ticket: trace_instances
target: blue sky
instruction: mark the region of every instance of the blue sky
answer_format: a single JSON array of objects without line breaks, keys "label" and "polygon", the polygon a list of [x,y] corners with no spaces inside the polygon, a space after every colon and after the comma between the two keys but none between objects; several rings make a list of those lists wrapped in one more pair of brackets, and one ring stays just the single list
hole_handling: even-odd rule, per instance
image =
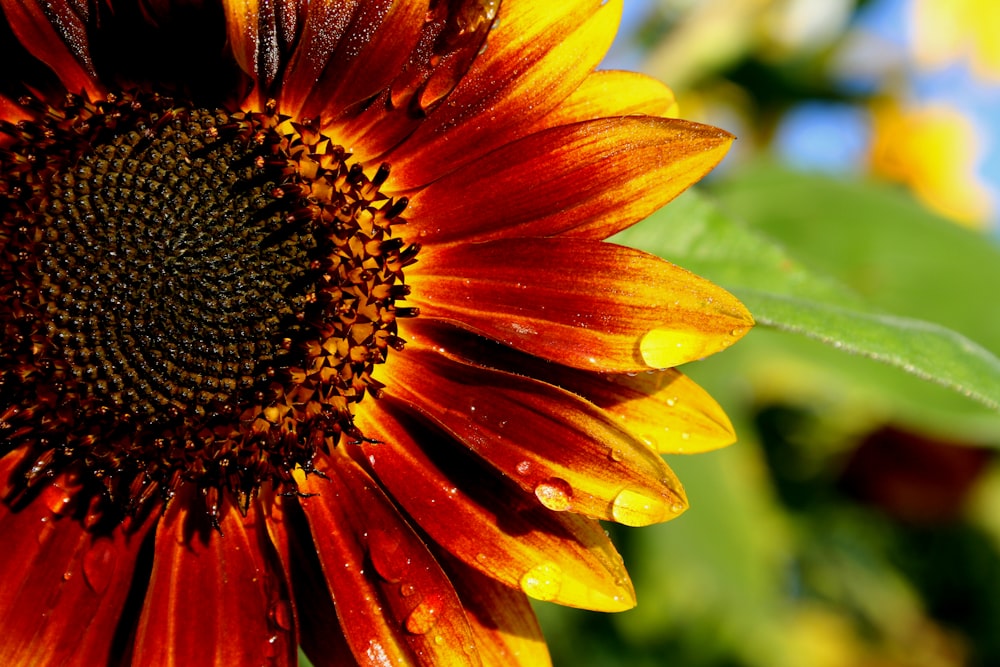
[{"label": "blue sky", "polygon": [[[804,104],[787,116],[776,138],[776,150],[782,158],[799,167],[832,171],[846,171],[855,169],[864,155],[869,130],[866,114],[852,105],[817,103]],[[983,159],[977,171],[993,190],[995,201],[1000,202],[1000,86],[987,86],[975,80],[963,65],[959,64],[938,72],[920,72],[911,66],[906,68],[914,102],[943,101],[957,108],[972,118],[983,138]],[[908,21],[907,15],[909,0],[876,0],[867,5],[859,15],[856,26],[895,48],[895,57],[905,56]],[[629,35],[650,11],[656,0],[625,0],[623,21],[619,40],[613,48],[606,65],[610,67],[636,69],[641,67],[641,56],[628,46]],[[879,85],[877,81],[845,80],[844,86],[865,88]]]}]

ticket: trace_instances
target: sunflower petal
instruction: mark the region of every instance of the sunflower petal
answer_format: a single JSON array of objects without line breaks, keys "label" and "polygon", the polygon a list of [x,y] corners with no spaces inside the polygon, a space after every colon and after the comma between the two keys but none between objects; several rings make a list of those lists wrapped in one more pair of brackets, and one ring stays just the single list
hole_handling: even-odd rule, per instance
[{"label": "sunflower petal", "polygon": [[405,142],[382,158],[393,165],[392,187],[403,191],[424,185],[513,139],[533,120],[543,116],[577,88],[602,59],[613,39],[621,12],[622,0],[564,0],[560,2],[522,2],[502,4],[496,27],[488,37],[485,50],[452,93]]},{"label": "sunflower petal", "polygon": [[573,93],[558,106],[532,126],[531,131],[535,132],[554,127],[603,118],[624,118],[632,116],[675,117],[678,111],[677,101],[672,90],[661,82],[642,73],[616,70],[600,70],[590,74]]},{"label": "sunflower petal", "polygon": [[446,3],[434,3],[425,16],[417,44],[396,78],[374,101],[358,114],[333,119],[323,127],[329,135],[337,137],[362,163],[384,154],[420,126],[428,113],[438,106],[457,86],[481,50],[495,18],[495,6],[479,0],[453,0]]},{"label": "sunflower petal", "polygon": [[464,363],[436,351],[411,344],[404,353],[387,362],[393,394],[411,405],[521,487],[549,509],[568,510],[596,518],[634,525],[644,525],[672,519],[686,507],[686,500],[680,483],[659,456],[618,427],[604,412],[565,390],[527,378]]},{"label": "sunflower petal", "polygon": [[[240,68],[252,78],[255,84],[252,93],[253,97],[245,102],[247,106],[258,109],[262,108],[271,85],[276,79],[280,65],[279,32],[279,18],[272,3],[258,0],[223,0],[223,7],[226,19],[227,37],[234,57]],[[278,12],[283,5],[279,4]]]},{"label": "sunflower petal", "polygon": [[301,38],[290,57],[281,88],[279,102],[283,112],[301,118],[335,117],[352,105],[374,95],[387,86],[409,58],[418,41],[427,11],[427,2],[396,2],[380,0],[373,2],[309,3],[305,5]]},{"label": "sunflower petal", "polygon": [[731,345],[753,325],[752,317],[738,300],[723,289],[675,265],[638,250],[589,240],[565,238],[527,239],[510,238],[478,243],[427,248],[407,278],[413,292],[409,299],[420,307],[423,316],[447,319],[520,350],[561,364],[602,372],[634,372],[671,367],[713,354]]},{"label": "sunflower petal", "polygon": [[298,486],[303,493],[314,495],[300,499],[338,616],[356,659],[363,664],[385,664],[460,665],[478,663],[471,648],[474,640],[463,610],[452,585],[430,552],[374,483],[354,462],[336,450],[320,470],[328,479],[313,475],[302,477]]},{"label": "sunflower petal", "polygon": [[277,497],[271,502],[262,504],[266,509],[265,517],[267,528],[291,584],[293,595],[296,626],[300,634],[300,646],[314,667],[348,667],[358,664],[346,642],[311,539],[305,517],[294,500]]},{"label": "sunflower petal", "polygon": [[732,444],[737,439],[732,425],[722,408],[708,393],[689,378],[675,369],[631,375],[607,375],[603,377],[593,374],[580,373],[569,375],[563,387],[583,396],[605,410],[625,428],[661,454],[691,454],[711,451]]},{"label": "sunflower petal", "polygon": [[551,128],[506,145],[430,185],[412,197],[408,214],[420,227],[421,238],[427,242],[478,241],[507,237],[576,236],[602,240],[648,216],[699,180],[725,156],[733,137],[719,129],[682,120],[647,117],[626,118],[610,117]]},{"label": "sunflower petal", "polygon": [[453,559],[448,559],[446,566],[467,611],[471,626],[476,637],[477,648],[485,667],[508,667],[519,665],[526,667],[545,667],[552,664],[548,649],[531,605],[525,594],[484,575],[475,569]]},{"label": "sunflower petal", "polygon": [[172,500],[157,529],[153,568],[135,640],[133,664],[157,665],[255,664],[265,657],[274,664],[295,665],[297,659],[291,615],[287,607],[287,592],[281,591],[282,578],[267,561],[264,553],[269,547],[267,533],[253,504],[245,519],[231,504],[224,505],[218,533],[208,526],[206,517],[194,514],[189,508],[197,505],[190,489],[185,489]]},{"label": "sunflower petal", "polygon": [[[461,455],[446,448],[447,437],[418,422],[395,398],[387,397],[366,411],[359,411],[358,425],[371,441],[360,445],[373,471],[411,517],[444,549],[475,569],[509,587],[517,588],[532,596],[570,606],[603,611],[619,611],[635,606],[634,592],[619,556],[598,523],[567,512],[548,511],[528,493],[524,494],[492,472],[463,459]],[[530,463],[523,474],[531,474]]]},{"label": "sunflower petal", "polygon": [[601,408],[620,426],[662,454],[686,454],[710,451],[732,444],[735,440],[734,430],[726,414],[708,393],[676,369],[630,374],[599,374],[549,363],[542,363],[536,358],[439,320],[422,317],[407,323],[407,337],[447,350],[447,354],[469,363],[532,377],[575,393]]},{"label": "sunflower petal", "polygon": [[88,93],[92,97],[99,96],[100,88],[90,54],[85,23],[89,9],[88,3],[71,0],[57,0],[40,3],[33,0],[2,0],[2,7],[13,31],[20,42],[37,58],[51,68],[68,91]]},{"label": "sunflower petal", "polygon": [[[37,664],[86,665],[106,664],[111,660],[114,640],[129,591],[140,548],[154,521],[134,526],[129,519],[109,535],[90,533],[73,514],[79,513],[72,496],[65,491],[73,486],[64,476],[59,476],[41,491],[40,496],[18,511],[13,511],[5,502],[0,502],[0,543],[8,546],[0,551],[0,625],[3,629],[3,639],[0,643],[0,665]],[[0,489],[7,487],[11,475],[19,462],[17,453],[0,459]]]}]

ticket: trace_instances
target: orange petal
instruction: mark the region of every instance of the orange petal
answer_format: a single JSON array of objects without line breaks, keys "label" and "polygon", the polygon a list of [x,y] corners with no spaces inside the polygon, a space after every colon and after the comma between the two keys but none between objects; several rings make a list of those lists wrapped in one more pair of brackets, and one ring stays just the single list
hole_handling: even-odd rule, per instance
[{"label": "orange petal", "polygon": [[[401,402],[388,397],[358,413],[358,426],[372,441],[360,445],[374,473],[411,517],[446,551],[488,576],[531,596],[565,605],[603,611],[619,611],[635,606],[634,592],[620,558],[598,523],[570,513],[550,511],[505,479],[462,453],[447,447],[448,437],[425,425],[406,412]],[[533,475],[530,464],[514,474]]]},{"label": "orange petal", "polygon": [[407,337],[447,350],[448,354],[470,363],[506,371],[518,375],[526,375],[573,392],[601,408],[620,426],[662,454],[698,453],[713,450],[733,443],[736,437],[731,424],[721,407],[700,387],[676,369],[629,374],[605,374],[589,372],[549,363],[539,363],[538,359],[438,320],[423,317],[407,322]]},{"label": "orange petal", "polygon": [[622,0],[563,0],[557,2],[522,2],[502,3],[496,26],[487,39],[485,50],[452,93],[401,146],[381,158],[393,165],[390,187],[406,190],[429,183],[493,149],[515,139],[534,120],[543,116],[576,89],[601,60],[614,37],[621,11]]},{"label": "orange petal", "polygon": [[716,401],[704,389],[674,368],[662,371],[651,371],[633,376],[623,375],[600,375],[579,373],[568,377],[563,387],[580,394],[604,409],[625,428],[661,454],[691,454],[711,451],[732,444],[737,439],[731,423]]},{"label": "orange petal", "polygon": [[300,479],[300,491],[314,496],[300,498],[339,619],[356,659],[363,664],[471,665],[477,662],[473,650],[474,640],[462,607],[450,582],[426,547],[372,480],[338,449],[319,468],[328,479],[313,475]]},{"label": "orange petal", "polygon": [[57,0],[40,3],[33,0],[2,0],[2,7],[14,33],[24,47],[53,70],[66,89],[71,92],[85,92],[95,99],[100,93],[100,87],[96,80],[96,74],[90,54],[85,23],[88,11],[86,3],[75,2],[71,0]]},{"label": "orange petal", "polygon": [[459,561],[448,559],[446,566],[466,609],[476,640],[478,651],[485,667],[509,667],[519,665],[526,667],[545,667],[552,664],[546,643],[530,603],[526,595],[508,586],[501,584]]},{"label": "orange petal", "polygon": [[607,243],[567,238],[522,239],[508,238],[485,242],[426,248],[407,278],[413,292],[409,298],[425,316],[447,319],[520,350],[566,365],[602,372],[632,372],[671,367],[713,354],[731,345],[751,327],[753,319],[740,301],[718,286],[683,269],[644,252]]},{"label": "orange petal", "polygon": [[[72,494],[66,491],[74,486],[61,474],[40,491],[38,496],[16,512],[0,501],[0,573],[0,625],[3,629],[3,638],[0,642],[0,665],[40,664],[81,665],[107,664],[112,661],[113,644],[117,633],[129,630],[119,626],[132,581],[140,549],[155,519],[136,526],[129,520],[109,534],[91,533],[75,516],[80,510]],[[6,488],[20,457],[16,452],[0,459],[0,489]]]},{"label": "orange petal", "polygon": [[513,236],[526,237],[566,235],[602,240],[641,220],[698,181],[723,158],[734,138],[718,128],[681,120],[646,117],[611,117],[551,128],[502,147],[412,195],[408,215],[424,242],[479,241]]},{"label": "orange petal", "polygon": [[417,43],[427,10],[427,2],[395,2],[381,0],[372,2],[308,3],[303,10],[301,37],[289,60],[282,83],[279,101],[282,112],[302,118],[336,117],[351,105],[371,97],[387,86],[403,67]]},{"label": "orange petal", "polygon": [[254,85],[251,98],[244,103],[248,108],[261,109],[266,101],[270,87],[277,77],[281,61],[279,26],[279,17],[275,10],[280,13],[284,6],[281,2],[277,8],[271,3],[258,0],[223,0],[223,8],[226,19],[227,36],[234,58],[241,69],[253,79]]},{"label": "orange petal", "polygon": [[183,666],[207,664],[230,665],[256,664],[265,659],[280,665],[296,665],[297,657],[292,616],[288,606],[289,593],[283,590],[284,578],[270,560],[270,543],[257,508],[252,505],[245,519],[228,501],[222,509],[219,533],[211,528],[189,486],[172,499],[157,529],[152,572],[135,640],[133,664]]},{"label": "orange petal", "polygon": [[389,86],[365,109],[357,114],[334,119],[324,126],[324,131],[344,145],[362,162],[385,153],[412,133],[424,120],[427,114],[435,108],[453,91],[481,50],[495,18],[497,4],[478,0],[454,0],[434,3],[422,22],[417,46],[409,53],[409,59]]},{"label": "orange petal", "polygon": [[678,107],[673,91],[663,83],[642,73],[616,70],[602,70],[591,73],[575,91],[558,106],[536,123],[530,131],[535,132],[554,127],[601,118],[624,118],[632,116],[677,117]]},{"label": "orange petal", "polygon": [[267,528],[287,576],[292,585],[296,626],[300,633],[300,646],[314,667],[348,667],[358,664],[348,646],[323,575],[322,569],[309,534],[309,528],[301,509],[293,499],[273,496],[260,504],[263,509]]},{"label": "orange petal", "polygon": [[404,400],[522,488],[549,509],[581,513],[591,517],[633,525],[643,525],[671,519],[687,506],[680,483],[659,456],[620,428],[599,409],[565,390],[528,378],[467,364],[411,342],[404,353],[393,355],[386,364],[392,394]]}]

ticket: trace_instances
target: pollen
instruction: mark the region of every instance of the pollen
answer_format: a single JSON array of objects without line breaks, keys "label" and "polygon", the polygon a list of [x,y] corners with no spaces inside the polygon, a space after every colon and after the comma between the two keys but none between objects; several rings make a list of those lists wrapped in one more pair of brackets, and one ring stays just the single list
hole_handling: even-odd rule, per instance
[{"label": "pollen", "polygon": [[309,122],[296,122],[278,113],[274,103],[257,113],[191,108],[157,94],[117,94],[95,104],[73,95],[56,104],[30,98],[19,100],[30,118],[0,127],[0,205],[4,211],[0,236],[0,454],[25,447],[30,453],[18,493],[26,494],[59,471],[69,469],[120,511],[133,512],[157,497],[168,502],[181,484],[193,483],[201,490],[208,514],[217,514],[221,495],[228,493],[243,508],[268,484],[278,493],[296,493],[295,470],[311,471],[315,455],[361,435],[353,425],[353,407],[366,396],[381,393],[375,367],[404,345],[397,332],[397,318],[414,316],[417,310],[397,305],[409,293],[403,274],[420,249],[396,233],[405,223],[406,198],[393,199],[379,192],[391,172],[385,163],[370,173]]}]

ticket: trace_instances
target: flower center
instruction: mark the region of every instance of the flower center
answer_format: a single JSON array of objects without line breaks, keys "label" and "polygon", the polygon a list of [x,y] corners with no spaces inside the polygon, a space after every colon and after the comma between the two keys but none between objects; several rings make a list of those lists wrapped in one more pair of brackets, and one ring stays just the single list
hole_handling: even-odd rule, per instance
[{"label": "flower center", "polygon": [[390,173],[386,164],[371,176],[307,122],[295,124],[269,107],[263,114],[192,108],[153,94],[125,94],[94,104],[70,96],[59,107],[22,99],[32,118],[0,127],[7,136],[0,175],[0,321],[4,338],[0,359],[0,437],[4,451],[24,446],[32,449],[24,479],[28,487],[62,469],[88,470],[125,509],[135,509],[158,493],[168,499],[182,482],[198,484],[211,514],[217,513],[221,493],[232,492],[243,507],[270,481],[278,492],[295,492],[294,468],[310,469],[317,451],[335,446],[342,432],[360,438],[352,422],[352,405],[382,386],[371,376],[391,348],[402,349],[395,318],[417,314],[394,303],[408,294],[402,272],[419,250],[393,234],[407,200],[392,200],[378,191]]}]

